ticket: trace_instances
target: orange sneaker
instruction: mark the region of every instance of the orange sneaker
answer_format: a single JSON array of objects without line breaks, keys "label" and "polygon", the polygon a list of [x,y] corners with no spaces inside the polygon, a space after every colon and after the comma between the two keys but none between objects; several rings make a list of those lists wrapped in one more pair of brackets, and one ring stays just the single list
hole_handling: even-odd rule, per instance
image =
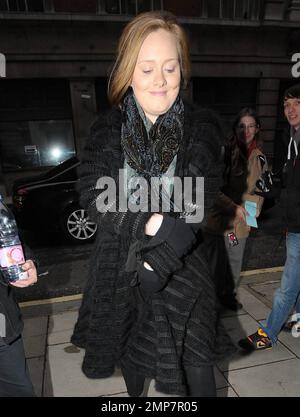
[{"label": "orange sneaker", "polygon": [[271,340],[265,332],[260,328],[259,328],[256,333],[253,334],[244,339],[242,339],[238,342],[239,346],[245,350],[249,351],[260,350],[268,349],[272,348],[272,342]]}]

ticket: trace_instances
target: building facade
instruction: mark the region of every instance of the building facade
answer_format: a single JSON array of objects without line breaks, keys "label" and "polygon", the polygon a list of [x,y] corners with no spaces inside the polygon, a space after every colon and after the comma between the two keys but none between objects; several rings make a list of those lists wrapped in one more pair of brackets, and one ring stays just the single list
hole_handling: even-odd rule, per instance
[{"label": "building facade", "polygon": [[187,94],[201,105],[213,108],[220,114],[224,122],[225,131],[229,131],[232,118],[244,106],[256,107],[261,117],[265,150],[270,160],[284,124],[281,100],[283,90],[300,79],[300,1],[280,0],[267,1],[259,0],[160,0],[0,0],[0,98],[0,180],[2,193],[10,194],[13,181],[17,178],[34,174],[47,169],[76,154],[79,156],[88,137],[89,128],[99,112],[104,111],[108,106],[106,95],[107,81],[114,59],[117,42],[124,26],[137,13],[152,10],[167,10],[173,12],[186,29],[190,38],[193,76]]}]

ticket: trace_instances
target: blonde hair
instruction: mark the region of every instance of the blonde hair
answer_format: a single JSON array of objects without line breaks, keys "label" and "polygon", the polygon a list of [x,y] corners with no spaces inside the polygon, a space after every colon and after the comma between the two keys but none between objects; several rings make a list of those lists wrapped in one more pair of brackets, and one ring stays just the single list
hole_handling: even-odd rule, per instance
[{"label": "blonde hair", "polygon": [[185,88],[189,80],[191,71],[191,67],[188,42],[187,36],[184,30],[177,22],[176,18],[171,13],[147,12],[139,15],[129,22],[123,31],[118,45],[117,58],[110,76],[108,87],[108,97],[111,104],[119,106],[129,87],[131,82],[139,52],[144,41],[149,34],[160,29],[163,29],[175,35],[177,42],[178,53],[181,71],[182,87]]}]

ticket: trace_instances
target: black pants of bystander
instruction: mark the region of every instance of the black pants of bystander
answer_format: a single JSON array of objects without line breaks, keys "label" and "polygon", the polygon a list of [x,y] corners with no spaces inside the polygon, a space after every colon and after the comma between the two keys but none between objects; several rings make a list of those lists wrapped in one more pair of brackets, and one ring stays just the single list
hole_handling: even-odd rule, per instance
[{"label": "black pants of bystander", "polygon": [[21,336],[9,345],[0,346],[0,397],[35,397],[35,395],[32,384],[30,379],[25,357],[23,342]]}]

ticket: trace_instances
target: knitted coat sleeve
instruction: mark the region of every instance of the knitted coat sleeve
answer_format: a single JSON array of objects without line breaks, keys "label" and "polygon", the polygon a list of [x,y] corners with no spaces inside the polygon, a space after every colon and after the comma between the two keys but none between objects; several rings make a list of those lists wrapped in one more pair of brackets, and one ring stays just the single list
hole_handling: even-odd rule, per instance
[{"label": "knitted coat sleeve", "polygon": [[[118,211],[119,203],[119,177],[118,172],[121,167],[120,132],[117,122],[114,122],[113,117],[108,115],[100,118],[96,121],[92,127],[89,139],[83,153],[78,171],[79,180],[78,185],[78,190],[80,197],[80,204],[87,210],[91,220],[97,224],[101,229],[113,233],[122,234],[137,239],[142,239],[144,235],[145,224],[151,216],[151,213],[139,212],[135,213],[128,210],[124,211]],[[101,210],[99,203],[99,199],[103,191],[99,185],[99,181],[105,177],[113,179],[115,186],[115,190],[110,197],[106,210]]]},{"label": "knitted coat sleeve", "polygon": [[202,228],[206,225],[210,213],[220,193],[220,187],[222,186],[223,162],[223,139],[222,130],[217,120],[212,118],[212,120],[203,123],[199,126],[197,126],[197,132],[194,136],[192,147],[190,154],[191,156],[189,169],[190,175],[194,177],[204,177],[204,205],[203,220],[198,226]]}]

